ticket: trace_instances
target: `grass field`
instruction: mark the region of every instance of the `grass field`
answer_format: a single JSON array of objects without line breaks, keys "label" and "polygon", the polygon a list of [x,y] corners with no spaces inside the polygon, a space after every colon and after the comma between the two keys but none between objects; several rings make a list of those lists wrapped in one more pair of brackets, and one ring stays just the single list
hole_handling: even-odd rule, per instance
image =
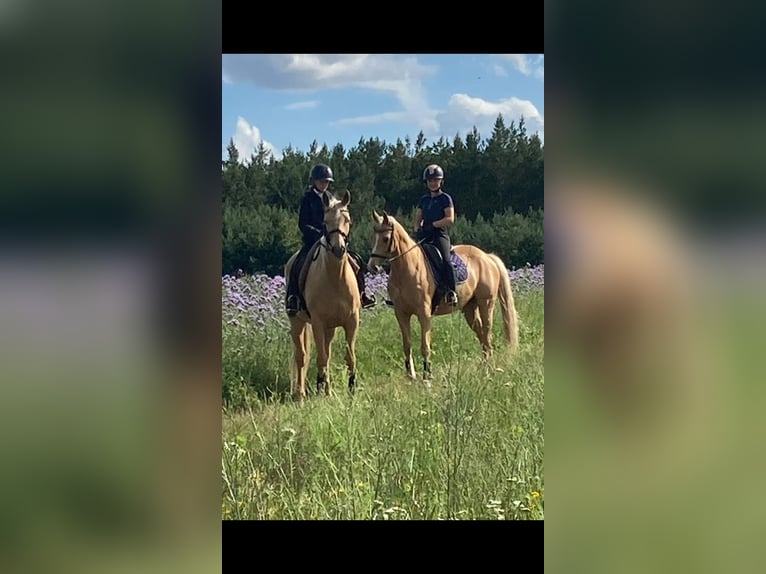
[{"label": "grass field", "polygon": [[[432,384],[406,379],[400,333],[392,310],[382,305],[363,312],[357,343],[358,389],[353,398],[347,393],[342,330],[335,337],[329,371],[335,393],[329,397],[313,392],[315,376],[313,345],[309,400],[300,408],[290,401],[289,368],[292,346],[282,305],[284,279],[261,276],[223,279],[223,366],[222,519],[544,519],[543,449],[544,445],[544,293],[542,267],[511,272],[520,324],[520,349],[514,357],[503,346],[501,313],[496,309],[494,332],[495,355],[488,361],[482,360],[479,343],[460,314],[434,318],[432,330]],[[414,356],[420,375],[419,325],[413,318]],[[379,299],[385,296],[385,276],[369,279]]]}]

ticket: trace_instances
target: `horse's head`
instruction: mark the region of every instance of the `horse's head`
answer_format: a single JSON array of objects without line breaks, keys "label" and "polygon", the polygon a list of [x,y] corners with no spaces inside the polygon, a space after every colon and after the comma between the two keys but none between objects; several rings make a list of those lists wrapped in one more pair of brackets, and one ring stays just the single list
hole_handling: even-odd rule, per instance
[{"label": "horse's head", "polygon": [[374,237],[372,253],[368,263],[368,270],[372,273],[379,273],[383,272],[383,265],[387,265],[393,255],[398,243],[395,240],[396,220],[385,212],[381,215],[373,210],[374,230]]},{"label": "horse's head", "polygon": [[339,259],[343,257],[347,251],[351,220],[348,208],[351,199],[349,191],[345,191],[342,200],[332,199],[326,194],[323,195],[323,201],[325,209],[324,215],[325,233],[325,238],[330,247],[331,253]]}]

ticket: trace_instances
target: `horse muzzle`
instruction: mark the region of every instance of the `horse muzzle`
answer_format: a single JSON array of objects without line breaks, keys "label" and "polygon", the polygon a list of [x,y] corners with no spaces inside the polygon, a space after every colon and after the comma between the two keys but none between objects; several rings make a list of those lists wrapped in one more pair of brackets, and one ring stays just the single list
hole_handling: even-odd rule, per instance
[{"label": "horse muzzle", "polygon": [[331,253],[340,260],[347,252],[347,248],[344,246],[334,246],[334,244],[331,248]]}]

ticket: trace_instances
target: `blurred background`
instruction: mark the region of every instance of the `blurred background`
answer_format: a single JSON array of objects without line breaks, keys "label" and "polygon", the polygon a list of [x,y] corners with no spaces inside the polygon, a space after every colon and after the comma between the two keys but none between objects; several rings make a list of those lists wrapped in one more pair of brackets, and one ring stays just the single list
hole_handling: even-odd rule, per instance
[{"label": "blurred background", "polygon": [[220,153],[219,144],[221,3],[69,0],[59,3],[9,0],[0,3],[0,111],[0,366],[0,529],[0,568],[5,572],[213,572],[221,569],[220,504]]},{"label": "blurred background", "polygon": [[766,132],[762,44],[757,27],[757,7],[683,2],[571,3],[550,0],[545,4],[547,144],[546,181],[546,328],[546,466],[550,507],[545,539],[546,569],[552,572],[753,572],[764,562],[760,536],[766,515],[761,448],[765,425],[759,414],[766,401],[763,361],[766,274],[764,220],[766,169],[763,153]]},{"label": "blurred background", "polygon": [[[220,504],[220,122],[221,5],[207,2],[5,1],[0,6],[2,101],[0,216],[0,511],[0,563],[4,572],[75,571],[211,572],[221,569]],[[763,406],[764,238],[766,116],[758,7],[685,2],[573,3],[545,2],[547,132],[546,217],[548,341],[546,423],[549,511],[545,545],[546,567],[569,573],[754,571],[763,561],[759,534],[766,514],[762,466]]]}]

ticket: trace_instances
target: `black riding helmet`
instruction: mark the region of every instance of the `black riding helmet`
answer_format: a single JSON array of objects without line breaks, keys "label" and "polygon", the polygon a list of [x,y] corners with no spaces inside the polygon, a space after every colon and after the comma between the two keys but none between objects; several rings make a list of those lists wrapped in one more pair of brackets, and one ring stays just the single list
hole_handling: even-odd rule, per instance
[{"label": "black riding helmet", "polygon": [[440,166],[435,164],[431,164],[426,167],[423,173],[422,179],[425,183],[427,180],[444,178],[444,171]]},{"label": "black riding helmet", "polygon": [[311,182],[326,179],[332,182],[334,182],[333,174],[331,169],[329,166],[322,164],[318,164],[312,168],[310,175]]}]

